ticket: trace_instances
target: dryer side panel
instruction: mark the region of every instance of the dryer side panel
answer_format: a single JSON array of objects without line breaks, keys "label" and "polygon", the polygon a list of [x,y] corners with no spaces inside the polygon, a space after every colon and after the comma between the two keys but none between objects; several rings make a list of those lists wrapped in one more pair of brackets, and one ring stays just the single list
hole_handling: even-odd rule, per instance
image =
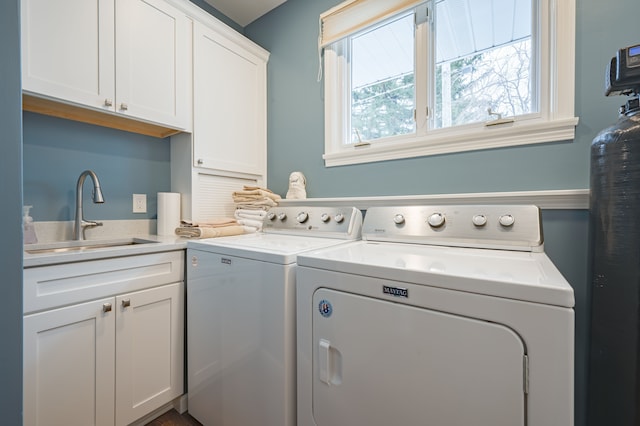
[{"label": "dryer side panel", "polygon": [[385,426],[400,423],[407,426],[428,424],[439,425],[509,426],[524,425],[526,416],[524,360],[525,350],[521,338],[510,329],[502,325],[329,289],[320,288],[313,295],[313,417],[318,426],[352,425]]}]

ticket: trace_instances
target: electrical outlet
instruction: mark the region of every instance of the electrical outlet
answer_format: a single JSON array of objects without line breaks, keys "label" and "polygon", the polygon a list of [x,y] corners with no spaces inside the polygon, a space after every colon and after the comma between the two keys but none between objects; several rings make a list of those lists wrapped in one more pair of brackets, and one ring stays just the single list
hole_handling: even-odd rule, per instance
[{"label": "electrical outlet", "polygon": [[147,199],[146,194],[133,194],[133,213],[146,213],[147,211]]}]

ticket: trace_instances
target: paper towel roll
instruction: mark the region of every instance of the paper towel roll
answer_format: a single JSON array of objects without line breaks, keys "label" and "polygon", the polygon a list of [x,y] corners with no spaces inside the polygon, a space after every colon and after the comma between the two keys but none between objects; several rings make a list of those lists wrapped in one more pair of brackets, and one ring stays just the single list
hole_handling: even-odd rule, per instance
[{"label": "paper towel roll", "polygon": [[175,235],[175,229],[180,226],[181,216],[181,197],[180,193],[160,192],[157,195],[157,235]]}]

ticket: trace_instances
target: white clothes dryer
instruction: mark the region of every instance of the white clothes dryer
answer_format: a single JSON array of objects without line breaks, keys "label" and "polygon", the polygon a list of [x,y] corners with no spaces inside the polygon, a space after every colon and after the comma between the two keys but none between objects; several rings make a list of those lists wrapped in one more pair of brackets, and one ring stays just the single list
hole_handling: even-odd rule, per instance
[{"label": "white clothes dryer", "polygon": [[371,207],[365,214],[362,240],[348,245],[302,253],[297,262],[298,426],[418,426],[573,426],[574,346],[574,297],[572,288],[543,251],[540,211],[536,206],[411,206],[403,207]]},{"label": "white clothes dryer", "polygon": [[296,418],[295,272],[297,255],[304,251],[339,245],[361,237],[362,213],[355,208],[275,207],[268,212],[264,225],[265,232],[187,242],[187,351],[188,409],[190,414],[206,426],[295,426]]}]

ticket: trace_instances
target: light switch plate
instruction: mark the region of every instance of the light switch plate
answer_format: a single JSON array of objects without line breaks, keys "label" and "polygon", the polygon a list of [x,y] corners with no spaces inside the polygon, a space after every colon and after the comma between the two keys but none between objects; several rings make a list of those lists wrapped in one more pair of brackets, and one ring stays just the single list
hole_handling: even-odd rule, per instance
[{"label": "light switch plate", "polygon": [[133,213],[146,213],[147,211],[147,199],[146,194],[133,194]]}]

